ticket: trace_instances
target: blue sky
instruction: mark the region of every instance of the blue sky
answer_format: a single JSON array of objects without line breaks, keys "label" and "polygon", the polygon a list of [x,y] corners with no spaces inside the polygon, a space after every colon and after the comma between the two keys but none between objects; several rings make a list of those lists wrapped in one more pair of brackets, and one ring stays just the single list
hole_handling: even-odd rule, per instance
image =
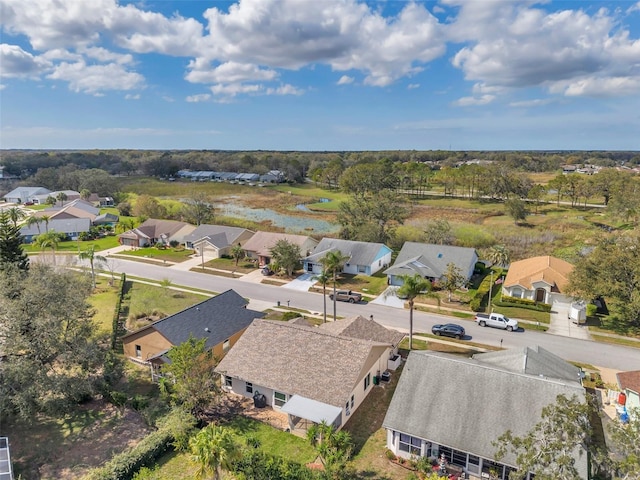
[{"label": "blue sky", "polygon": [[640,1],[441,0],[428,2],[332,0],[151,1],[81,0],[0,0],[0,148],[85,149],[94,148],[276,150],[558,150],[640,150]]}]

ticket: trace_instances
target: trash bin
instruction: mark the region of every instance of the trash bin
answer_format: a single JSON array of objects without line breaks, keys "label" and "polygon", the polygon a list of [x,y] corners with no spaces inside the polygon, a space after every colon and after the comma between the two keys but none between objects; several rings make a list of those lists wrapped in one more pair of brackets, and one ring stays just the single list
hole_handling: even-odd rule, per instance
[{"label": "trash bin", "polygon": [[280,307],[280,301],[277,301],[277,307]]},{"label": "trash bin", "polygon": [[373,376],[373,384],[375,385],[379,385],[379,377],[377,376]]}]

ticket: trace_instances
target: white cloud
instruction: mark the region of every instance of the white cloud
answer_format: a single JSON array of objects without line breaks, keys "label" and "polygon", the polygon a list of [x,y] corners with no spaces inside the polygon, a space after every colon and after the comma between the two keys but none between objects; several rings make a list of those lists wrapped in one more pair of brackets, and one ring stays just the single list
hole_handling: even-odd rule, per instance
[{"label": "white cloud", "polygon": [[61,80],[69,82],[69,87],[72,91],[93,94],[99,94],[104,91],[109,90],[130,90],[144,87],[144,81],[143,76],[135,72],[126,71],[121,65],[113,63],[104,65],[87,65],[83,62],[69,63],[64,62],[55,67],[54,71],[47,77],[56,80]]},{"label": "white cloud", "polygon": [[636,11],[640,11],[640,1],[639,1],[636,3],[628,8],[626,13],[629,14]]},{"label": "white cloud", "polygon": [[129,64],[133,63],[133,56],[130,54],[124,54],[113,52],[101,47],[89,47],[79,50],[88,57],[95,59],[99,61],[107,63],[112,62],[120,64]]},{"label": "white cloud", "polygon": [[0,90],[4,90],[6,87],[6,85],[4,84],[0,84]]},{"label": "white cloud", "polygon": [[126,94],[124,98],[128,100],[138,100],[141,98],[140,94]]},{"label": "white cloud", "polygon": [[267,96],[268,95],[294,95],[299,96],[304,94],[304,90],[300,89],[289,84],[285,84],[275,88],[267,88],[265,92]]},{"label": "white cloud", "polygon": [[249,81],[270,81],[276,79],[278,75],[276,71],[269,69],[261,69],[256,65],[233,62],[226,62],[212,69],[208,69],[207,65],[203,65],[204,61],[199,59],[191,62],[189,66],[192,70],[184,77],[189,81],[193,83],[237,83]]},{"label": "white cloud", "polygon": [[0,44],[0,65],[2,65],[0,72],[2,77],[26,77],[37,78],[44,72],[51,67],[51,63],[47,60],[41,57],[35,56],[16,45],[3,44]]},{"label": "white cloud", "polygon": [[595,77],[591,77],[569,82],[559,82],[553,85],[551,89],[552,93],[562,93],[567,96],[590,96],[601,97],[628,96],[640,94],[640,75],[633,77],[607,77],[601,78]]},{"label": "white cloud", "polygon": [[412,83],[407,85],[407,89],[411,90],[416,89],[420,87],[420,84],[419,84]]},{"label": "white cloud", "polygon": [[239,94],[253,94],[258,93],[263,90],[264,87],[262,85],[254,84],[217,84],[210,87],[213,94],[222,96],[233,97]]},{"label": "white cloud", "polygon": [[195,95],[187,96],[186,99],[187,102],[192,103],[204,102],[208,101],[211,97],[211,95],[209,94],[197,94]]},{"label": "white cloud", "polygon": [[[529,0],[518,3],[487,0],[480,2],[468,2],[461,0],[444,0],[448,4],[459,8],[459,14],[448,30],[450,37],[457,41],[471,43],[458,51],[453,58],[453,65],[463,70],[467,80],[475,80],[487,87],[520,88],[539,86],[548,88],[551,93],[561,92],[567,95],[599,95],[603,90],[596,85],[606,85],[612,90],[609,94],[633,94],[635,79],[640,78],[640,71],[632,66],[640,63],[640,41],[630,39],[628,31],[621,29],[616,18],[603,8],[591,15],[582,10],[562,10],[549,13],[532,5],[539,2]],[[627,76],[627,81],[615,80]],[[588,84],[589,88],[580,86]]]},{"label": "white cloud", "polygon": [[470,106],[476,106],[485,105],[490,103],[494,101],[496,97],[493,95],[487,95],[489,94],[478,97],[463,97],[459,99],[452,104],[463,107]]},{"label": "white cloud", "polygon": [[534,99],[530,100],[527,100],[510,102],[509,105],[510,107],[519,108],[537,107],[546,105],[552,102],[552,99]]},{"label": "white cloud", "polygon": [[353,83],[355,79],[352,77],[346,75],[342,75],[344,76],[341,76],[337,83],[337,85],[345,85]]}]

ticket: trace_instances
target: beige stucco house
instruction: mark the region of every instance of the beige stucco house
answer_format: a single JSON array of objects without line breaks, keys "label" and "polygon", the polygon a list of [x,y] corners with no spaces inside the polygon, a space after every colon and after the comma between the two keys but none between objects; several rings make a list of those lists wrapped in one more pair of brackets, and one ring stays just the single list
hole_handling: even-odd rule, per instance
[{"label": "beige stucco house", "polygon": [[538,256],[511,263],[507,274],[502,285],[502,293],[506,296],[527,299],[541,303],[552,304],[555,297],[565,297],[568,278],[574,266],[561,259],[549,256]]}]

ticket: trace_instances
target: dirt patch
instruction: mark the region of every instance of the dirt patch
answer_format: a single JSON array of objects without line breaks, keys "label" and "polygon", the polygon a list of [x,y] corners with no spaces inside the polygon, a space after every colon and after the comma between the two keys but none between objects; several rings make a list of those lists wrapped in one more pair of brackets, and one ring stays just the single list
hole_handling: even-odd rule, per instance
[{"label": "dirt patch", "polygon": [[[47,479],[70,480],[83,478],[90,469],[100,466],[115,454],[135,445],[151,431],[138,413],[130,409],[116,407],[101,400],[95,400],[78,407],[78,411],[63,424],[52,421],[37,422],[30,426],[18,426],[11,438],[12,457],[16,467],[16,473],[31,480]],[[85,418],[80,424],[78,418]],[[87,417],[93,421],[86,421]]]}]

